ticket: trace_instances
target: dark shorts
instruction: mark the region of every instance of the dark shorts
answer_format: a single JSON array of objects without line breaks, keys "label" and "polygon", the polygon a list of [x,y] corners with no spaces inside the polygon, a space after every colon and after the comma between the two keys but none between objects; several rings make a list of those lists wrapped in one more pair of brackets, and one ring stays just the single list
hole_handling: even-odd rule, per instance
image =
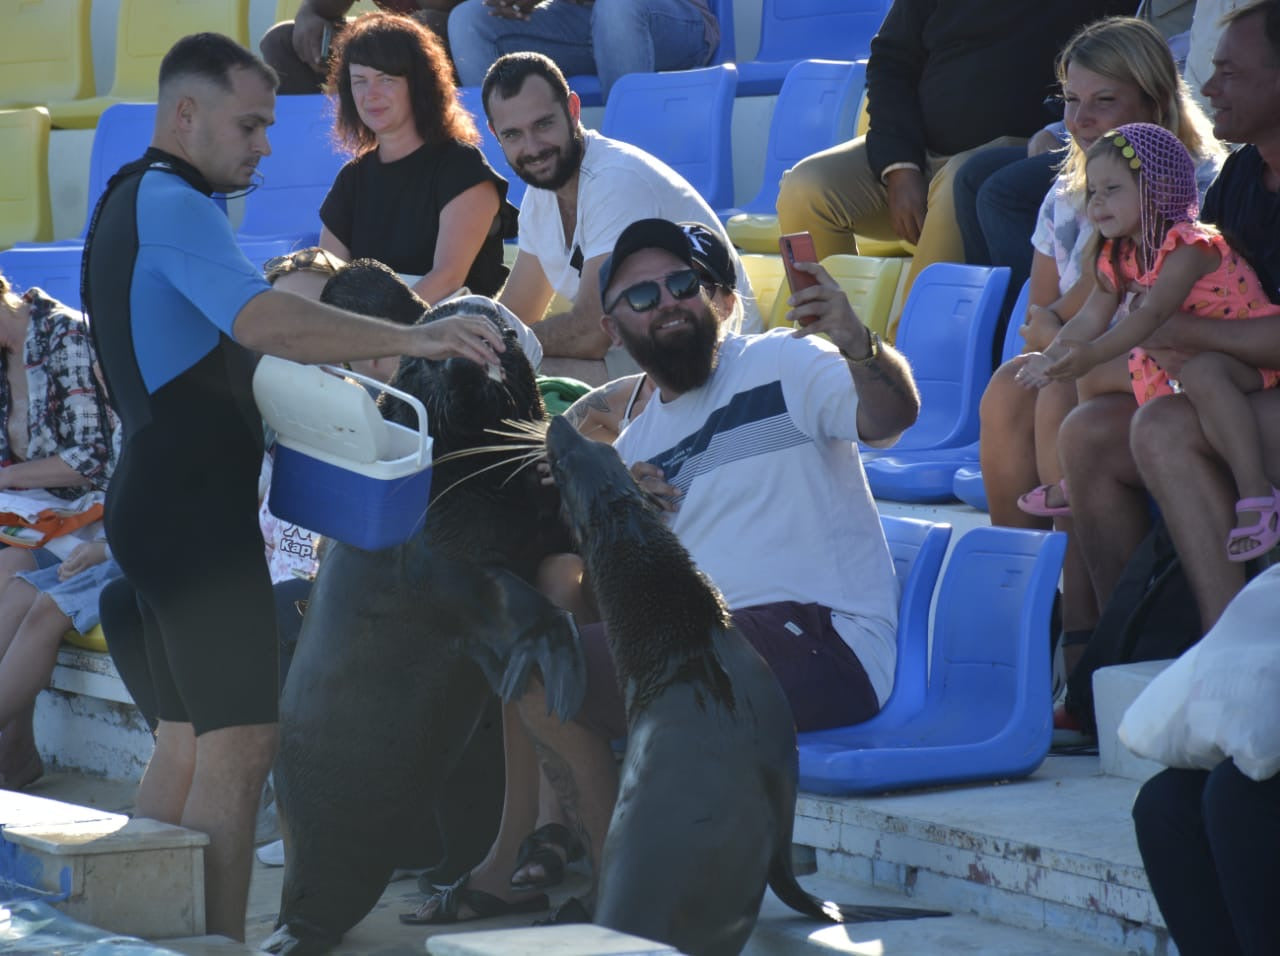
[{"label": "dark shorts", "polygon": [[[817,604],[781,602],[731,611],[734,626],[769,664],[788,698],[800,732],[857,724],[875,715],[880,708],[876,694],[858,658],[833,627],[830,609]],[[588,682],[586,698],[574,721],[613,740],[626,735],[625,705],[618,685],[603,623],[581,627],[587,664]]]},{"label": "dark shorts", "polygon": [[[233,415],[204,412],[190,401],[172,402],[173,412],[157,404],[155,422],[127,439],[108,491],[104,519],[114,556],[135,590],[149,673],[159,720],[192,724],[197,735],[223,728],[276,722],[278,711],[278,645],[274,597],[258,519],[257,476],[262,460],[260,437]],[[180,419],[182,428],[160,418],[161,412]]]}]

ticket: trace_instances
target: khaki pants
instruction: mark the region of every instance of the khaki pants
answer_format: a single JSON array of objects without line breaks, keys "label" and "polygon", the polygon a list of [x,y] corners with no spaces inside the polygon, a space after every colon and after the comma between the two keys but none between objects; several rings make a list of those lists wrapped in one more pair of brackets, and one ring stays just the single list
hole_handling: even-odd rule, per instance
[{"label": "khaki pants", "polygon": [[[838,253],[858,253],[854,234],[889,241],[899,239],[891,224],[887,203],[887,191],[870,169],[863,136],[807,157],[782,176],[777,204],[779,227],[783,233],[810,231],[819,259]],[[1005,136],[953,156],[927,154],[927,213],[915,254],[904,281],[903,302],[919,272],[933,262],[964,262],[963,242],[955,219],[952,183],[956,172],[972,154],[982,149],[1025,143],[1024,138]],[[895,340],[901,312],[901,306],[889,318],[887,339]]]}]

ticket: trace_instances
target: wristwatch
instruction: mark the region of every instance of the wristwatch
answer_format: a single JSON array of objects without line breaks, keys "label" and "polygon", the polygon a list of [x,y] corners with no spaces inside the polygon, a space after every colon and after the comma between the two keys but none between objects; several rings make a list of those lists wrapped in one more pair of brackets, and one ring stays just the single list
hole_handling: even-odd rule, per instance
[{"label": "wristwatch", "polygon": [[872,363],[879,357],[881,350],[881,337],[873,330],[868,329],[868,341],[869,349],[866,356],[859,358],[850,355],[842,349],[840,351],[849,363],[856,366],[866,366]]}]

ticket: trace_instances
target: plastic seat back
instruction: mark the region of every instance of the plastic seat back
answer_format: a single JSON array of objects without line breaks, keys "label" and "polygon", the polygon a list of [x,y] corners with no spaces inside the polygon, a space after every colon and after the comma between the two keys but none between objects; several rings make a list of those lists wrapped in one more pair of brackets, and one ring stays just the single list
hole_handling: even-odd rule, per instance
[{"label": "plastic seat back", "polygon": [[865,325],[883,336],[903,267],[903,260],[898,258],[882,258],[841,254],[827,257],[822,264],[846,293],[852,306]]},{"label": "plastic seat back", "polygon": [[714,210],[730,207],[733,196],[731,117],[738,73],[732,63],[702,69],[664,73],[635,73],[622,76],[613,87],[600,130],[606,136],[632,144],[661,160],[684,178]]},{"label": "plastic seat back", "polygon": [[978,439],[978,405],[990,376],[990,359],[995,330],[1009,275],[1008,267],[989,268],[937,262],[922,271],[912,288],[899,326],[896,346],[910,361],[921,397],[921,415],[895,447],[893,452],[952,447],[972,443]]},{"label": "plastic seat back", "polygon": [[245,46],[249,46],[248,29],[249,0],[121,0],[117,24],[114,73],[111,88],[106,95],[74,100],[63,100],[49,103],[54,126],[69,128],[93,128],[108,105],[119,102],[153,102],[157,99],[159,66],[164,56],[178,39],[194,33],[213,32],[228,36]]},{"label": "plastic seat back", "polygon": [[276,122],[268,132],[272,152],[259,162],[260,184],[245,197],[244,215],[237,234],[241,243],[290,238],[303,246],[316,244],[320,230],[319,209],[346,157],[338,151],[332,137],[333,121],[326,95],[279,96],[276,101]]},{"label": "plastic seat back", "polygon": [[457,93],[460,104],[472,114],[481,136],[480,146],[491,167],[508,182],[507,200],[518,208],[528,185],[515,173],[505,155],[497,138],[488,125],[480,87],[476,86],[457,88]]},{"label": "plastic seat back", "polygon": [[[865,82],[865,61],[856,62],[807,59],[796,63],[788,72],[779,93],[770,124],[761,189],[744,208],[744,212],[765,215],[775,215],[779,182],[783,173],[808,156],[842,142],[851,131],[853,118],[846,109],[848,103],[857,101]],[[851,96],[850,91],[857,89],[858,97]]]},{"label": "plastic seat back", "polygon": [[1012,308],[1002,347],[1001,362],[1006,362],[1020,354],[1026,344],[1019,331],[1024,324],[1029,304],[1030,286],[1029,278],[1023,285]]},{"label": "plastic seat back", "polygon": [[52,216],[48,176],[48,150],[50,119],[48,111],[39,107],[0,112],[0,168],[4,171],[0,178],[0,250],[21,241],[46,241],[52,238]]},{"label": "plastic seat back", "polygon": [[160,62],[176,40],[190,34],[208,31],[224,34],[248,46],[248,0],[121,0],[117,32],[115,72],[109,96],[119,99],[141,101],[154,101],[156,97]]},{"label": "plastic seat back", "polygon": [[[975,739],[991,736],[1024,713],[1035,724],[1047,727],[1051,721],[1050,674],[1048,654],[1048,624],[1065,548],[1065,535],[998,527],[974,528],[958,542],[939,588],[934,634],[928,707],[951,715],[965,724],[956,734]],[[1033,674],[1039,680],[1021,680],[1023,674]]]},{"label": "plastic seat back", "polygon": [[791,64],[805,58],[840,60],[863,60],[869,56],[871,39],[879,29],[890,6],[890,0],[763,0],[761,11],[760,47],[751,61],[740,61],[742,95],[767,95],[778,92]]},{"label": "plastic seat back", "polygon": [[39,105],[52,100],[75,99],[92,95],[94,79],[92,63],[90,26],[91,0],[17,0],[3,3],[3,40],[0,44],[0,106]]},{"label": "plastic seat back", "polygon": [[820,793],[861,793],[888,789],[1024,776],[1034,771],[1047,755],[1053,728],[1047,631],[1066,543],[1065,534],[998,527],[973,528],[956,543],[944,572],[936,600],[929,685],[923,710],[898,725],[877,728],[861,725],[802,735],[800,746],[800,787]]},{"label": "plastic seat back", "polygon": [[738,256],[750,280],[760,314],[768,323],[779,295],[785,290],[789,291],[780,255],[744,253]]},{"label": "plastic seat back", "polygon": [[[716,16],[719,26],[720,42],[707,65],[716,65],[735,62],[736,53],[733,0],[709,0],[708,6],[712,14]],[[579,97],[582,107],[597,107],[604,104],[603,90],[598,76],[587,74],[568,75],[567,80],[570,87]]]},{"label": "plastic seat back", "polygon": [[891,726],[917,714],[924,704],[927,690],[929,655],[929,614],[938,577],[952,533],[951,525],[881,514],[881,522],[893,561],[900,590],[897,638],[897,655],[892,693],[879,713],[861,726],[865,729]]}]

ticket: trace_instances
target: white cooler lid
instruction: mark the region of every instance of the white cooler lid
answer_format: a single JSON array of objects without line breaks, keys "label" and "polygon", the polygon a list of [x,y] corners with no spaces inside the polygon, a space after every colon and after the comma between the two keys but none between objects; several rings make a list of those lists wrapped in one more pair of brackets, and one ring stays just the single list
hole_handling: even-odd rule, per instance
[{"label": "white cooler lid", "polygon": [[[264,354],[255,371],[253,382],[254,399],[266,423],[292,447],[316,451],[321,458],[365,465],[413,456],[419,469],[430,464],[430,441],[425,411],[418,398],[353,372],[318,366],[305,365]],[[416,441],[406,442],[403,428],[384,421],[369,391],[360,382],[388,391],[413,406],[418,418],[418,432],[409,431]]]}]

